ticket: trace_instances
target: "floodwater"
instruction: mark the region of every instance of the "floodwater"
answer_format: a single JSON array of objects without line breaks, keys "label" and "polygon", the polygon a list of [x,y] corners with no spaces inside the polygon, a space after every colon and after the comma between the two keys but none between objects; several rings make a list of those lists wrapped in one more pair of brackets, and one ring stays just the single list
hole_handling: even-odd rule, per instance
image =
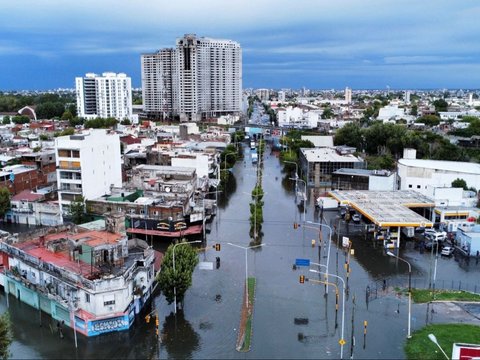
[{"label": "floodwater", "polygon": [[[13,358],[182,358],[189,359],[218,358],[247,359],[270,358],[310,358],[335,359],[340,357],[340,341],[343,331],[343,357],[366,358],[404,358],[403,348],[407,332],[407,298],[396,294],[394,290],[396,285],[407,286],[408,268],[406,264],[386,255],[381,247],[368,240],[352,225],[348,226],[338,219],[336,212],[324,212],[325,222],[342,230],[339,236],[333,232],[328,256],[329,231],[324,226],[320,242],[318,224],[294,229],[292,224],[303,220],[303,208],[296,205],[291,175],[283,173],[278,158],[266,149],[263,180],[264,196],[264,217],[262,247],[246,250],[227,244],[231,243],[244,247],[250,246],[249,229],[249,204],[256,177],[255,168],[251,164],[249,150],[245,148],[245,163],[239,160],[234,168],[235,181],[232,192],[222,196],[217,217],[213,220],[211,232],[207,235],[206,250],[200,253],[200,261],[213,263],[218,255],[221,259],[220,269],[211,270],[195,269],[192,286],[187,292],[183,309],[173,315],[173,305],[168,305],[160,294],[153,300],[153,306],[160,314],[161,341],[157,341],[154,322],[147,323],[140,317],[130,331],[105,335],[90,339],[78,336],[78,349],[74,345],[72,329],[65,329],[63,340],[57,332],[55,325],[49,317],[10,297],[9,310],[12,319],[15,340],[11,348]],[[257,278],[251,351],[244,353],[235,350],[246,274]],[[437,263],[436,286],[458,286],[458,279],[473,286],[478,277],[480,266],[472,259],[468,265],[463,260],[439,257]],[[412,284],[420,286],[432,280],[434,264],[430,253],[421,253],[413,247],[413,243],[407,243],[398,254],[412,264]],[[342,331],[342,284],[332,276],[328,277],[330,283],[327,296],[323,282],[324,277],[309,271],[307,267],[292,268],[297,258],[306,259],[325,265],[329,262],[329,273],[340,276],[346,280],[346,259],[350,258],[350,270]],[[413,305],[411,318],[412,331],[425,325],[426,319],[425,307]],[[313,199],[309,199],[305,208],[306,221],[320,222],[319,212],[314,210]],[[344,235],[352,241],[353,255],[348,256],[340,245]],[[366,287],[377,290],[366,303]],[[340,295],[337,313],[335,291],[337,286]],[[221,252],[216,252],[211,246],[217,243],[221,243]],[[302,273],[309,280],[300,285],[299,277]],[[6,310],[6,300],[2,293],[0,305]],[[374,287],[386,281],[386,289]],[[157,244],[156,247],[164,248],[165,244]],[[312,269],[326,269],[312,265]]]}]

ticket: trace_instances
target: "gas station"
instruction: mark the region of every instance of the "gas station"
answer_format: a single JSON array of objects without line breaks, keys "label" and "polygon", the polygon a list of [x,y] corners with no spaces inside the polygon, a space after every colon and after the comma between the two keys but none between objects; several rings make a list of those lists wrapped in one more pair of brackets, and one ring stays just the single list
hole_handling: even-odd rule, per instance
[{"label": "gas station", "polygon": [[433,200],[413,190],[387,191],[370,191],[366,190],[344,191],[334,190],[336,191],[329,191],[328,195],[336,199],[342,207],[346,207],[350,210],[354,210],[358,213],[362,215],[364,220],[371,222],[375,239],[383,242],[385,248],[396,248],[400,246],[401,228],[409,228],[413,235],[414,228],[426,228],[433,227],[433,222],[428,219],[435,206]]}]

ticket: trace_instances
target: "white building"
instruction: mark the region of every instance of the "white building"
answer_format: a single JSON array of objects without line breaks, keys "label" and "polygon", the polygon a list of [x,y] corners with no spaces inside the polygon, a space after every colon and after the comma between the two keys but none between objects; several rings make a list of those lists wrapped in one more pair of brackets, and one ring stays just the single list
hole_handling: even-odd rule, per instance
[{"label": "white building", "polygon": [[320,118],[321,112],[320,110],[306,110],[299,107],[295,107],[289,106],[285,108],[278,108],[277,112],[278,126],[281,127],[294,127],[315,128],[318,126],[318,122]]},{"label": "white building", "polygon": [[103,129],[85,131],[80,134],[55,138],[58,195],[60,205],[64,215],[70,203],[81,195],[86,199],[97,198],[108,193],[112,185],[118,187],[122,186],[120,142],[118,134],[111,133]]},{"label": "white building", "polygon": [[[145,241],[137,239],[128,240],[124,231],[125,217],[117,216],[106,220],[108,231],[89,231],[78,227],[73,231],[69,231],[64,228],[44,228],[36,234],[23,237],[1,239],[0,244],[0,254],[3,259],[4,270],[0,276],[5,287],[5,291],[24,303],[49,314],[53,319],[88,337],[129,329],[150,297],[155,276],[154,268],[155,252]],[[115,228],[122,229],[122,233],[112,232]]]},{"label": "white building", "polygon": [[125,119],[134,120],[132,113],[132,101],[131,78],[122,72],[118,74],[110,72],[104,72],[102,76],[92,73],[88,73],[83,77],[78,77],[75,79],[76,85],[77,107],[78,116],[89,119],[93,119],[98,117],[105,118],[112,117],[118,120],[123,120]]},{"label": "white building", "polygon": [[468,188],[473,187],[480,190],[480,164],[467,162],[444,161],[436,160],[426,160],[416,159],[416,149],[404,149],[404,158],[398,160],[398,170],[400,190],[415,190],[427,196],[434,198],[433,193],[436,188],[451,187],[452,182],[457,179],[464,179]]},{"label": "white building", "polygon": [[142,78],[143,100],[147,114],[160,117],[178,115],[182,121],[194,121],[229,114],[239,114],[242,109],[242,54],[240,45],[234,41],[198,37],[194,34],[186,34],[183,38],[176,39],[176,49],[162,49],[155,53],[142,55]]},{"label": "white building", "polygon": [[390,121],[395,121],[406,118],[405,117],[405,110],[402,108],[400,108],[396,105],[388,105],[379,109],[379,115],[377,116],[377,120]]},{"label": "white building", "polygon": [[347,104],[351,104],[352,100],[352,90],[348,87],[346,87],[345,90],[345,101]]},{"label": "white building", "polygon": [[278,94],[278,101],[281,102],[285,102],[286,100],[286,92],[284,91],[279,91]]}]

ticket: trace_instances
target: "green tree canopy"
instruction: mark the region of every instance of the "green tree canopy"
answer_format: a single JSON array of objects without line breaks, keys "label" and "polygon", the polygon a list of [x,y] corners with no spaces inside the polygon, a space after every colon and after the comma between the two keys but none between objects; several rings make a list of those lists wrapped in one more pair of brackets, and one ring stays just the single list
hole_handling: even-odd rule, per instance
[{"label": "green tree canopy", "polygon": [[362,148],[362,139],[363,134],[360,126],[356,123],[351,122],[347,124],[338,130],[335,135],[334,141],[335,145],[346,145],[354,147],[358,149]]},{"label": "green tree canopy", "polygon": [[424,115],[416,120],[415,122],[418,123],[423,123],[428,126],[434,126],[439,125],[440,121],[440,119],[438,116],[434,115]]},{"label": "green tree canopy", "polygon": [[440,112],[444,112],[448,110],[448,103],[443,99],[438,99],[433,102],[433,104],[437,113]]},{"label": "green tree canopy", "polygon": [[[183,241],[179,243],[173,244],[168,247],[162,262],[162,267],[157,279],[161,290],[170,305],[174,300],[174,289],[176,289],[176,293],[177,303],[182,303],[186,292],[192,284],[192,275],[195,267],[198,263],[198,258],[196,250],[189,244]],[[175,254],[175,272],[173,268],[173,257]]]},{"label": "green tree canopy", "polygon": [[10,356],[9,347],[13,340],[13,337],[9,315],[7,312],[0,316],[0,358],[7,360]]},{"label": "green tree canopy", "polygon": [[0,187],[0,218],[2,218],[10,207],[10,201],[11,197],[10,192],[6,187]]},{"label": "green tree canopy", "polygon": [[7,115],[3,117],[2,122],[3,125],[7,125],[11,123],[11,119],[9,115]]},{"label": "green tree canopy", "polygon": [[69,214],[70,219],[71,218],[72,222],[76,224],[80,224],[83,223],[86,217],[85,210],[85,201],[82,195],[70,203]]},{"label": "green tree canopy", "polygon": [[451,184],[452,187],[455,188],[463,188],[464,190],[468,190],[467,184],[465,180],[464,179],[456,178]]}]

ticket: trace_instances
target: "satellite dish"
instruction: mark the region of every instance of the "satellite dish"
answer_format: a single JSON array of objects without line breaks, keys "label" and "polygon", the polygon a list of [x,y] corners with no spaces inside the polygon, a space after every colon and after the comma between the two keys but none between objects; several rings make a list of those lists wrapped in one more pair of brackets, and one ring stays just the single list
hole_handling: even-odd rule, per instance
[{"label": "satellite dish", "polygon": [[171,188],[167,186],[167,188],[166,186],[164,190],[166,191],[164,192],[168,192],[167,193],[171,191]]}]

